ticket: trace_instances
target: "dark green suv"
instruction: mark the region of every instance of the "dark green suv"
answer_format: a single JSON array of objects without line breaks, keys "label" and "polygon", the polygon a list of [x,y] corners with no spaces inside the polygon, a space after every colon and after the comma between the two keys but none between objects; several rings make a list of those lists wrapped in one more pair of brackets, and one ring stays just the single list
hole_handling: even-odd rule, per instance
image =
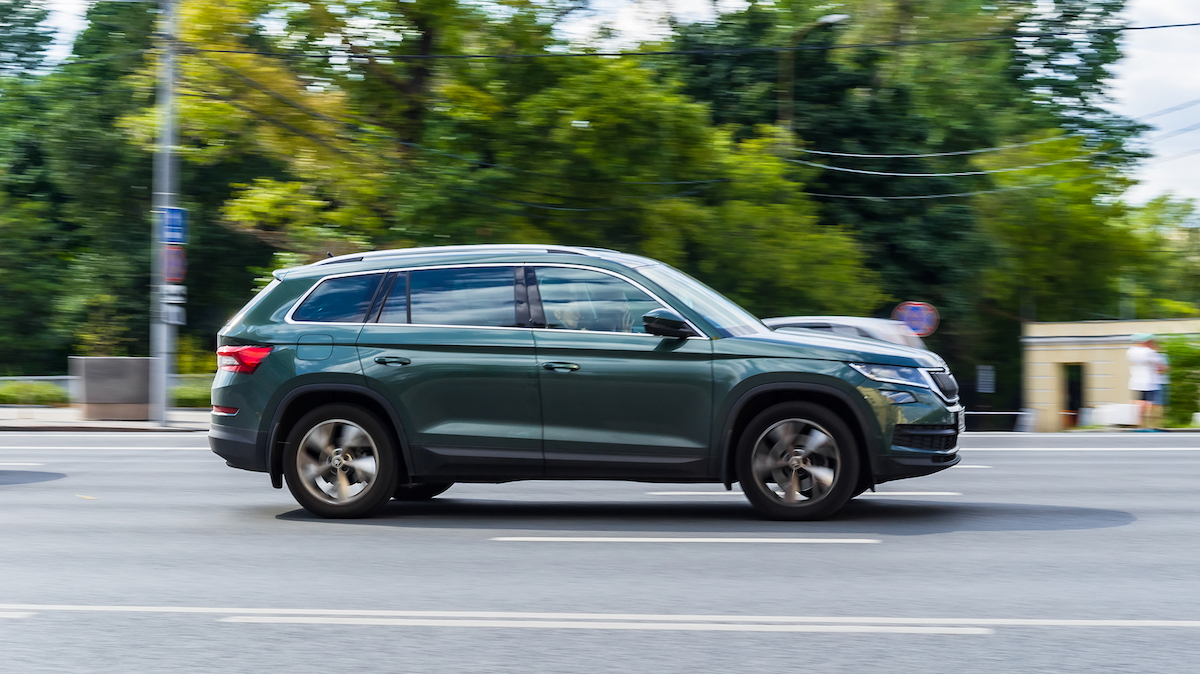
[{"label": "dark green suv", "polygon": [[232,467],[269,473],[276,489],[285,481],[300,505],[321,517],[362,517],[378,511],[389,499],[431,499],[455,482],[495,483],[527,479],[606,479],[680,483],[739,483],[750,502],[766,516],[779,519],[822,519],[876,483],[932,473],[954,465],[963,421],[956,383],[943,360],[931,352],[817,331],[777,332],[703,284],[656,260],[599,249],[552,246],[456,246],[371,252],[332,258],[308,266],[275,272],[275,279],[220,331],[210,443]]}]

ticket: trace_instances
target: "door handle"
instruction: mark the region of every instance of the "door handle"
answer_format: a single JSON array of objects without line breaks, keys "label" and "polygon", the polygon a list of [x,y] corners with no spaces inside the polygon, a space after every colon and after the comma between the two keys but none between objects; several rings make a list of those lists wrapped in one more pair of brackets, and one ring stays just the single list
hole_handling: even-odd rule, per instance
[{"label": "door handle", "polygon": [[579,365],[573,363],[559,362],[546,362],[541,364],[544,369],[558,371],[576,371],[580,369]]},{"label": "door handle", "polygon": [[377,356],[373,360],[379,364],[393,366],[399,366],[406,365],[411,363],[411,359],[405,357],[395,356]]}]

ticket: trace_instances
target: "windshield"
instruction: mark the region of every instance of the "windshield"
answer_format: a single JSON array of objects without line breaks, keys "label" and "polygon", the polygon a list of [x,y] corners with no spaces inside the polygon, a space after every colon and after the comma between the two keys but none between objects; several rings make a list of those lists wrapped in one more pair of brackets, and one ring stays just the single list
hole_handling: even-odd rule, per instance
[{"label": "windshield", "polygon": [[697,280],[667,265],[657,264],[637,268],[639,272],[665,289],[669,293],[702,316],[724,337],[729,337],[769,331],[757,318],[731,301]]}]

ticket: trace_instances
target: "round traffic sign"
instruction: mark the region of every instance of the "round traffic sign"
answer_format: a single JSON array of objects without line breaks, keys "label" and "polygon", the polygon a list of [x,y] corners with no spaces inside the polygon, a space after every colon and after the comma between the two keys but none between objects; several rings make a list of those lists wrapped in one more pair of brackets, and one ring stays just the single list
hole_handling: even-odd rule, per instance
[{"label": "round traffic sign", "polygon": [[169,283],[179,283],[183,281],[186,273],[186,256],[185,251],[181,246],[168,245],[163,248],[161,262],[163,279]]},{"label": "round traffic sign", "polygon": [[904,322],[918,337],[925,337],[933,333],[939,325],[939,317],[937,311],[932,305],[922,302],[903,302],[894,309],[892,316],[893,320]]}]

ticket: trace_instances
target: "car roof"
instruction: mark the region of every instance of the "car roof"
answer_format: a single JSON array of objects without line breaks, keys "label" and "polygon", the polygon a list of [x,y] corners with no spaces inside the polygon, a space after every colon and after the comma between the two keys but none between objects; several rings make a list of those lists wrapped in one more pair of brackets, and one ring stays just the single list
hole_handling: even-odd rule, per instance
[{"label": "car roof", "polygon": [[465,263],[489,261],[510,262],[517,258],[527,260],[542,256],[577,256],[608,261],[630,268],[634,268],[657,264],[655,260],[610,249],[575,246],[516,244],[483,244],[479,245],[456,245],[392,249],[348,254],[329,258],[304,266],[278,270],[273,274],[278,278],[297,276],[324,275],[346,272],[351,273],[359,271],[424,264],[430,261]]}]

